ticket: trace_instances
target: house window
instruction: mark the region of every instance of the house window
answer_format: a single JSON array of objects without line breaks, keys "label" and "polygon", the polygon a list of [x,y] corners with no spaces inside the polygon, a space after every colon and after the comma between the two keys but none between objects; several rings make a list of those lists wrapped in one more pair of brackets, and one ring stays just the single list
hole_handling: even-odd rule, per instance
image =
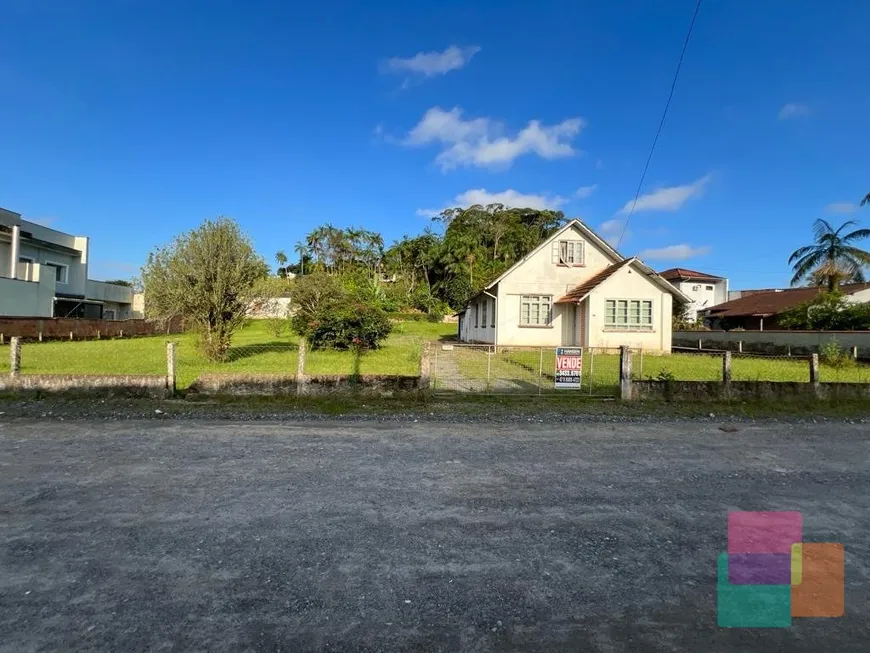
[{"label": "house window", "polygon": [[475,318],[474,327],[478,329],[479,323],[479,305],[476,303],[474,306],[474,312]]},{"label": "house window", "polygon": [[538,295],[523,295],[521,298],[521,305],[520,326],[549,326],[551,318],[552,296]]},{"label": "house window", "polygon": [[714,287],[711,285],[707,285],[706,288],[706,290],[710,291],[714,290]]},{"label": "house window", "polygon": [[496,323],[496,302],[494,299],[492,303],[491,320],[491,327],[495,329]]},{"label": "house window", "polygon": [[68,282],[68,266],[62,264],[46,261],[43,266],[53,269],[56,283],[65,284]]},{"label": "house window", "polygon": [[606,300],[605,313],[605,328],[637,329],[652,330],[652,300]]},{"label": "house window", "polygon": [[566,241],[564,240],[557,243],[557,264],[567,266],[581,266],[585,264],[584,255],[585,250],[583,241]]},{"label": "house window", "polygon": [[488,299],[484,299],[481,304],[482,311],[481,318],[481,326],[486,329],[487,323],[487,319]]}]

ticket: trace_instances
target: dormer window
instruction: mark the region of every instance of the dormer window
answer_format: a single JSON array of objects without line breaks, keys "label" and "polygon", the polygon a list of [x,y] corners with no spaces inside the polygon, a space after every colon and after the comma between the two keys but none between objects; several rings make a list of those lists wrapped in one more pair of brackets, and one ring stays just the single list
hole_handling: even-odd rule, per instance
[{"label": "dormer window", "polygon": [[578,240],[562,240],[554,242],[553,255],[553,262],[561,266],[583,266],[585,263],[585,242]]}]

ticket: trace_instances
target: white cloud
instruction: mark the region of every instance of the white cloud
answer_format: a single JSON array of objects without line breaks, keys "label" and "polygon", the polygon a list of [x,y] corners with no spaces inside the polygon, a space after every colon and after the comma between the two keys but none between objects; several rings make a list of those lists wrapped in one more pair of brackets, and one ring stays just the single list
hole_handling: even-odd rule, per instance
[{"label": "white cloud", "polygon": [[706,246],[693,247],[686,244],[678,244],[662,247],[643,250],[638,255],[641,259],[658,260],[666,260],[679,261],[706,255],[710,253],[712,247]]},{"label": "white cloud", "polygon": [[567,200],[560,196],[550,196],[543,194],[526,194],[510,189],[500,192],[490,192],[483,188],[478,189],[471,189],[462,193],[455,198],[457,203],[461,206],[482,205],[497,203],[503,204],[507,207],[539,209],[555,209],[564,204]]},{"label": "white cloud", "polygon": [[582,186],[575,191],[574,196],[580,199],[584,199],[590,197],[597,188],[597,184],[586,186]]},{"label": "white cloud", "polygon": [[682,207],[685,202],[692,198],[701,196],[713,175],[708,174],[692,183],[680,186],[667,187],[659,188],[649,193],[640,196],[635,204],[633,200],[628,201],[618,213],[623,214],[630,213],[634,204],[634,212],[651,211],[675,211]]},{"label": "white cloud", "polygon": [[415,75],[425,78],[446,74],[451,71],[461,69],[469,63],[475,54],[482,49],[478,46],[463,46],[452,45],[442,52],[437,51],[421,52],[409,58],[392,57],[381,63],[381,73],[403,73]]},{"label": "white cloud", "polygon": [[848,202],[837,202],[826,205],[824,208],[825,213],[836,215],[845,215],[853,213],[857,211],[858,207],[856,204]]},{"label": "white cloud", "polygon": [[528,194],[519,192],[513,189],[509,189],[498,192],[491,192],[482,187],[477,189],[470,189],[458,195],[442,209],[417,209],[416,215],[429,218],[438,216],[445,208],[464,207],[475,205],[503,204],[506,208],[528,208],[540,210],[549,209],[557,209],[567,202],[566,198],[558,195],[536,194]]},{"label": "white cloud", "polygon": [[[595,232],[612,246],[616,247],[618,245],[620,238],[623,234],[623,230],[625,225],[625,221],[620,219],[611,219],[600,224]],[[629,232],[626,230],[625,235],[627,237]]]},{"label": "white cloud", "polygon": [[811,111],[808,105],[801,103],[787,103],[779,110],[778,117],[780,120],[784,120],[792,118],[803,117],[810,115]]},{"label": "white cloud", "polygon": [[445,171],[461,166],[493,167],[510,165],[514,160],[525,154],[533,153],[545,159],[569,157],[578,153],[570,143],[580,132],[586,123],[580,118],[571,118],[551,126],[544,126],[538,120],[533,120],[513,137],[503,135],[504,129],[501,124],[489,118],[462,119],[462,109],[455,107],[448,112],[438,107],[430,108],[420,121],[409,133],[404,143],[409,146],[420,146],[435,143],[441,144],[442,149],[436,158],[436,163]]}]

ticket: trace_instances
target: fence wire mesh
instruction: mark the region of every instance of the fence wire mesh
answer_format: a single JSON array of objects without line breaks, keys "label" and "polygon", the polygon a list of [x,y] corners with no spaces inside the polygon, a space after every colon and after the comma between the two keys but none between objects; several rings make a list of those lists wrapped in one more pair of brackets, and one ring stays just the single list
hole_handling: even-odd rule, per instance
[{"label": "fence wire mesh", "polygon": [[176,344],[176,362],[177,384],[179,388],[186,388],[201,374],[268,374],[292,376],[297,373],[298,353],[298,345],[292,342],[277,341],[266,343],[247,343],[243,341],[232,345],[221,359],[217,360],[210,359],[195,341],[185,341]]},{"label": "fence wire mesh", "polygon": [[[430,385],[432,389],[439,392],[502,393],[539,394],[556,392],[555,383],[556,350],[550,347],[522,347],[454,344],[437,346],[433,354]],[[583,348],[583,364],[581,388],[577,392],[593,395],[616,396],[619,382],[619,349]]]}]

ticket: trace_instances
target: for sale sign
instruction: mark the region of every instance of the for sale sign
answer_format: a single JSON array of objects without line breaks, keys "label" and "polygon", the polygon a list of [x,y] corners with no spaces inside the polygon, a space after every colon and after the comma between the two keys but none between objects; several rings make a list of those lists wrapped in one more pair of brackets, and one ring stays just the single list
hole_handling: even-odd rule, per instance
[{"label": "for sale sign", "polygon": [[555,374],[555,388],[560,389],[580,389],[581,385],[582,371],[582,348],[578,347],[560,347],[556,349]]}]

